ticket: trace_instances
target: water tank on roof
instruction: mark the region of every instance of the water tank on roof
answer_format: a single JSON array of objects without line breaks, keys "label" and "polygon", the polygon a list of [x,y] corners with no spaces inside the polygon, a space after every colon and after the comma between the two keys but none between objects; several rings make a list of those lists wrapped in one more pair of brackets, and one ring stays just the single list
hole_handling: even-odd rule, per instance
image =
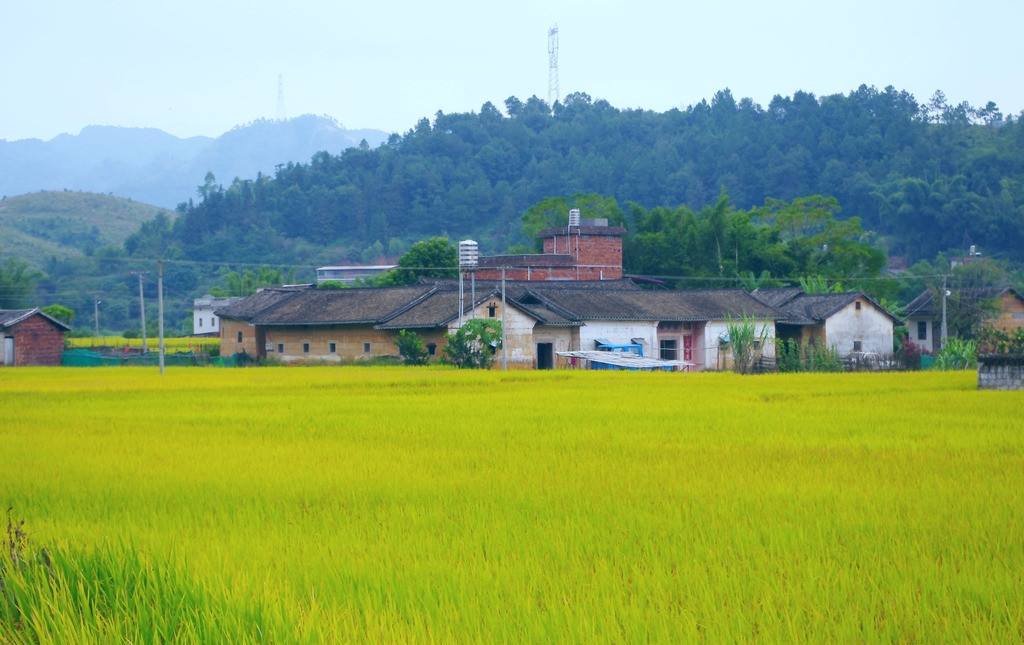
[{"label": "water tank on roof", "polygon": [[464,240],[459,242],[459,264],[460,268],[476,268],[479,260],[479,250],[478,243],[473,240]]},{"label": "water tank on roof", "polygon": [[580,213],[580,209],[574,208],[569,210],[569,219],[568,226],[580,226],[581,217]]}]

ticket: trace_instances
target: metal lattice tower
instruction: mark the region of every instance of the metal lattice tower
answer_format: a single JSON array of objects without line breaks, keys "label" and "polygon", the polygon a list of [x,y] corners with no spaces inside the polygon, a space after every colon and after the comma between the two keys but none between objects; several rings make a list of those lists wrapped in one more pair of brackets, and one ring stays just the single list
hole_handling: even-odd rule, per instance
[{"label": "metal lattice tower", "polygon": [[548,36],[549,71],[548,88],[548,104],[553,107],[555,103],[560,100],[559,88],[558,67],[559,34],[557,24],[549,29]]},{"label": "metal lattice tower", "polygon": [[276,112],[276,120],[283,121],[287,119],[284,96],[283,83],[283,75],[279,74],[278,77],[277,103]]}]

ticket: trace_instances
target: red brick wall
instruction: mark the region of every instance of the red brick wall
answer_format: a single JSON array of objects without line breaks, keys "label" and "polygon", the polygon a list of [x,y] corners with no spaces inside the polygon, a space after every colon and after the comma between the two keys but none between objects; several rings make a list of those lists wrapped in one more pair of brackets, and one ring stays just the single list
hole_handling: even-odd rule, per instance
[{"label": "red brick wall", "polygon": [[544,253],[568,253],[577,258],[577,262],[581,271],[586,271],[587,275],[581,274],[577,279],[585,280],[606,279],[620,279],[622,275],[622,238],[617,236],[579,235],[581,236],[561,234],[544,239]]},{"label": "red brick wall", "polygon": [[6,335],[14,336],[15,354],[15,366],[60,366],[64,342],[64,331],[40,315],[36,314],[6,331]]},{"label": "red brick wall", "polygon": [[[570,280],[617,280],[622,278],[622,238],[615,236],[582,235],[578,236],[561,234],[544,239],[544,254],[570,254],[577,258],[577,265],[572,267],[556,267],[514,268],[506,270],[506,279],[519,281]],[[483,280],[498,280],[501,276],[501,269],[484,268],[477,271],[477,278]]]}]

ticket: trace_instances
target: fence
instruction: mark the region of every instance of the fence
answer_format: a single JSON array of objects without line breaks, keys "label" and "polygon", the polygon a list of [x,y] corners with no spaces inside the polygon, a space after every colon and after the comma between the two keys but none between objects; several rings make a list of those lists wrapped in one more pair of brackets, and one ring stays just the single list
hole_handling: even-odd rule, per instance
[{"label": "fence", "polygon": [[[136,366],[157,366],[159,362],[159,356],[157,352],[150,352],[146,354],[132,353],[117,354],[113,353],[103,353],[88,349],[71,349],[63,351],[61,365],[71,367]],[[207,354],[186,352],[165,353],[165,366],[200,366],[233,367],[241,364],[233,357],[211,357]]]}]

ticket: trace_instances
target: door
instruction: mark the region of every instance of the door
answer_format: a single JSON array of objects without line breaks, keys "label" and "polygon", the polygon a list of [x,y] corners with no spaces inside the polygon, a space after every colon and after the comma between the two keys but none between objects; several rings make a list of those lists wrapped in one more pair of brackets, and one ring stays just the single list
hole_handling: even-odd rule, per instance
[{"label": "door", "polygon": [[693,356],[693,335],[685,335],[683,338],[683,360],[692,362]]},{"label": "door", "polygon": [[553,369],[554,365],[553,356],[553,343],[537,343],[537,369]]},{"label": "door", "polygon": [[3,362],[4,366],[14,366],[15,355],[14,338],[12,337],[4,337],[3,342],[4,353],[3,354],[4,358]]}]

